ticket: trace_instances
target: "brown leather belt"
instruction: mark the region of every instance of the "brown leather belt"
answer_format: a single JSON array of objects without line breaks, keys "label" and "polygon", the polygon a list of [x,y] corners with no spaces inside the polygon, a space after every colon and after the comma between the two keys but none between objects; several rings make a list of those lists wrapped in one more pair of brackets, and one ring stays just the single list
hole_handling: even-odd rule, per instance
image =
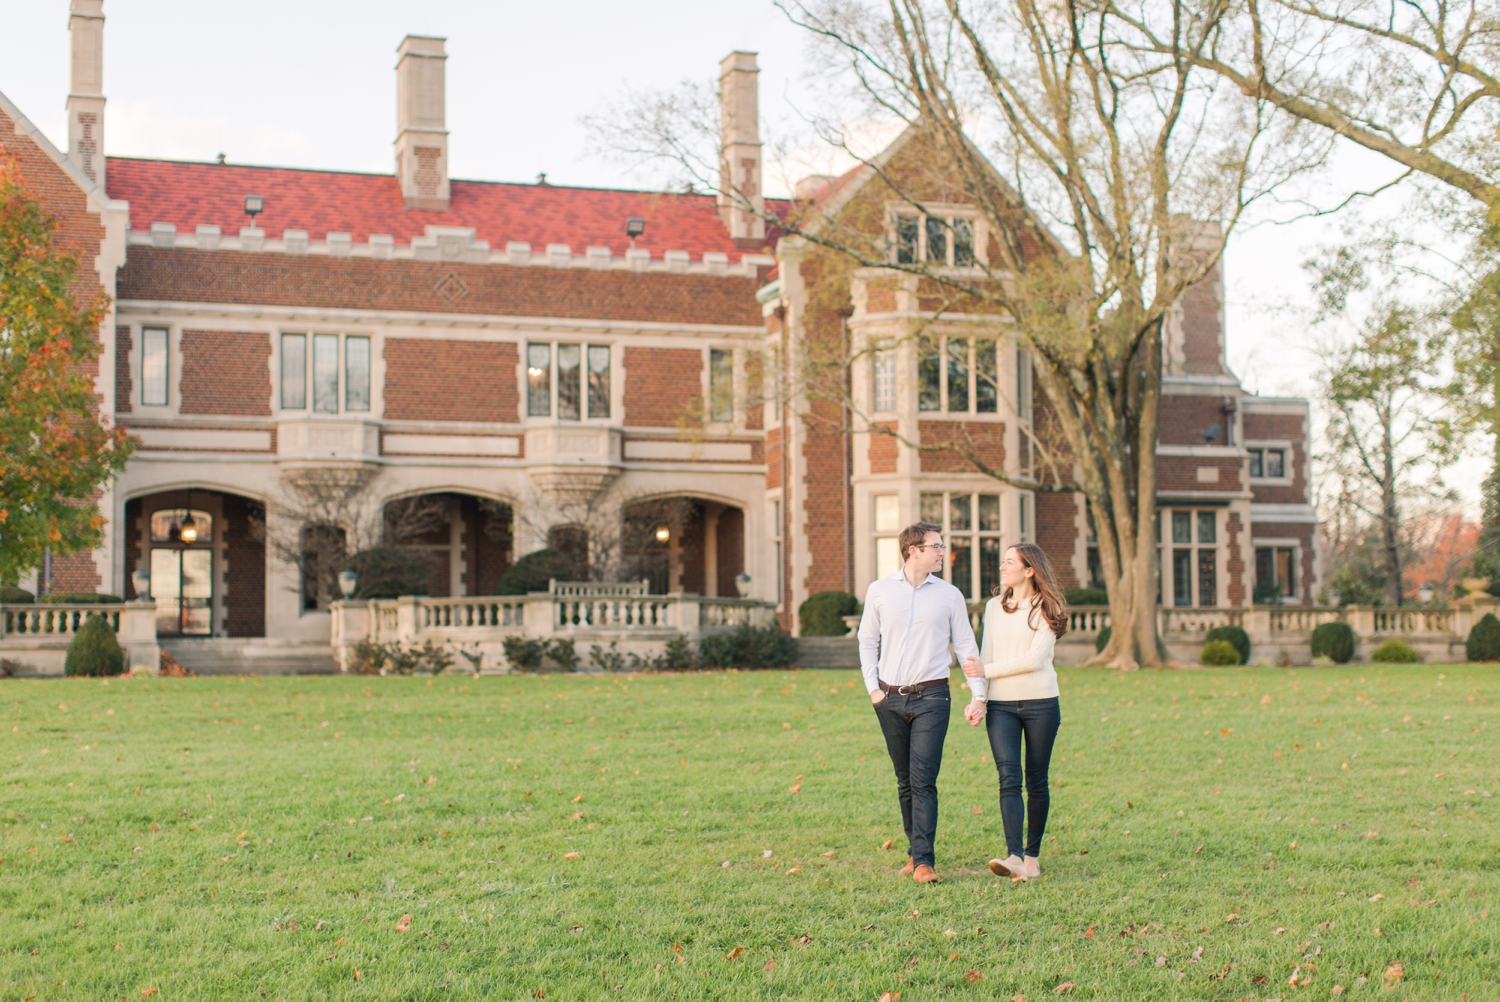
[{"label": "brown leather belt", "polygon": [[908,695],[941,686],[945,687],[950,684],[948,678],[939,678],[911,685],[901,686],[892,686],[882,681],[878,682],[880,689],[889,694],[895,694]]}]

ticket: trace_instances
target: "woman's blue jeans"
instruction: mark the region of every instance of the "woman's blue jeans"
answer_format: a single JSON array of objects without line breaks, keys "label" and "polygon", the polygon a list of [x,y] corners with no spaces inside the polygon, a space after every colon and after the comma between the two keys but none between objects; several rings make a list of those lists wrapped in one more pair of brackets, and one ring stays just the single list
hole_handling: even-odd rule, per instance
[{"label": "woman's blue jeans", "polygon": [[[1022,827],[1026,823],[1024,855],[1038,857],[1049,809],[1048,769],[1053,746],[1060,724],[1060,705],[1057,697],[1043,699],[1012,701],[990,701],[987,708],[986,727],[998,775],[1000,811],[1009,855],[1023,855]],[[1024,741],[1024,780],[1027,796],[1024,804],[1021,795],[1023,781],[1023,737]]]}]

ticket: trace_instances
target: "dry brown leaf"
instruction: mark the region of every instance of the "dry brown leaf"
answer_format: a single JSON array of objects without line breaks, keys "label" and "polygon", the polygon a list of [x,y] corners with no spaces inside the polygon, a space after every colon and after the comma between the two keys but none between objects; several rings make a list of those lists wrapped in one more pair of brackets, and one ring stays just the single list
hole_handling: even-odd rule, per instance
[{"label": "dry brown leaf", "polygon": [[880,847],[881,850],[887,850],[893,845],[893,840],[887,839]]},{"label": "dry brown leaf", "polygon": [[1075,983],[1068,981],[1060,984],[1053,989],[1054,994],[1063,994],[1075,987]]},{"label": "dry brown leaf", "polygon": [[970,970],[965,975],[966,979],[972,983],[984,980],[984,976],[983,973],[977,970]]},{"label": "dry brown leaf", "polygon": [[820,854],[826,858],[830,858],[835,857],[836,853],[835,851],[830,851]]},{"label": "dry brown leaf", "polygon": [[1235,921],[1239,919],[1240,915],[1237,913],[1232,913],[1225,917],[1225,921],[1226,923]]},{"label": "dry brown leaf", "polygon": [[1012,996],[1009,1002],[1026,1002],[1026,995],[1018,993]]},{"label": "dry brown leaf", "polygon": [[677,954],[681,955],[683,952],[683,945],[679,942],[675,942],[672,947],[672,951]]},{"label": "dry brown leaf", "polygon": [[1093,937],[1095,934],[1096,924],[1091,924],[1084,933],[1083,932],[1084,937]]},{"label": "dry brown leaf", "polygon": [[565,853],[563,857],[565,859],[577,859],[581,857],[581,851],[572,851],[574,852]]},{"label": "dry brown leaf", "polygon": [[971,809],[971,813],[975,815],[981,815],[983,812],[983,808],[977,806]]},{"label": "dry brown leaf", "polygon": [[789,788],[789,792],[794,794],[800,792],[800,782],[792,784]]},{"label": "dry brown leaf", "polygon": [[353,968],[354,979],[358,981],[362,980],[362,972],[357,968]]},{"label": "dry brown leaf", "polygon": [[571,814],[570,819],[574,820],[581,819],[585,817],[585,813],[581,811]]},{"label": "dry brown leaf", "polygon": [[786,871],[786,875],[791,875],[799,872],[802,870],[802,866],[796,866],[791,868]]},{"label": "dry brown leaf", "polygon": [[770,972],[775,969],[776,963],[774,956],[771,956],[766,963],[763,968],[766,972]]},{"label": "dry brown leaf", "polygon": [[409,931],[413,917],[409,914],[404,914],[397,923],[396,928],[396,932],[403,933]]},{"label": "dry brown leaf", "polygon": [[585,795],[581,794],[571,800],[572,803],[578,803],[584,801],[584,796]]},{"label": "dry brown leaf", "polygon": [[726,959],[731,961],[739,958],[743,953],[745,949],[741,946],[737,946],[726,954]]},{"label": "dry brown leaf", "polygon": [[1335,984],[1331,990],[1330,994],[1334,996],[1342,995],[1345,990],[1345,986]]},{"label": "dry brown leaf", "polygon": [[159,988],[152,986],[141,990],[140,994],[144,997],[151,997],[157,995]]},{"label": "dry brown leaf", "polygon": [[878,1002],[898,1002],[901,997],[901,992],[897,991],[893,992],[886,992],[881,995]]},{"label": "dry brown leaf", "polygon": [[1391,985],[1399,984],[1404,978],[1405,973],[1404,968],[1400,961],[1392,960],[1389,964],[1383,976],[1386,982]]}]

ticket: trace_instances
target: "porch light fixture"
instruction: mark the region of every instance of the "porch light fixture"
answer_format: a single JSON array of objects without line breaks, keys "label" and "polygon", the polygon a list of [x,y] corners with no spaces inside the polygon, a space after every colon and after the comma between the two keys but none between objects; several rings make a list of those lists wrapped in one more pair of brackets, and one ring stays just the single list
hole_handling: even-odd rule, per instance
[{"label": "porch light fixture", "polygon": [[752,581],[751,576],[744,572],[741,572],[735,576],[734,581],[739,597],[743,599],[749,596]]},{"label": "porch light fixture", "polygon": [[661,543],[667,543],[670,539],[671,534],[670,530],[667,526],[663,525],[656,528],[654,535],[655,539]]},{"label": "porch light fixture", "polygon": [[255,227],[256,217],[264,211],[264,197],[259,195],[246,195],[244,201],[244,210],[251,218],[251,226]]},{"label": "porch light fixture", "polygon": [[1430,583],[1425,583],[1417,590],[1417,596],[1420,602],[1424,604],[1428,604],[1432,602],[1435,593],[1434,589]]},{"label": "porch light fixture", "polygon": [[180,537],[183,542],[188,543],[196,542],[198,536],[197,525],[190,512],[181,525],[180,532]]},{"label": "porch light fixture", "polygon": [[637,217],[632,217],[627,220],[625,229],[626,235],[633,240],[643,234],[645,227],[645,219]]},{"label": "porch light fixture", "polygon": [[352,569],[345,569],[338,574],[338,584],[343,597],[348,600],[353,598],[357,587],[357,575]]}]

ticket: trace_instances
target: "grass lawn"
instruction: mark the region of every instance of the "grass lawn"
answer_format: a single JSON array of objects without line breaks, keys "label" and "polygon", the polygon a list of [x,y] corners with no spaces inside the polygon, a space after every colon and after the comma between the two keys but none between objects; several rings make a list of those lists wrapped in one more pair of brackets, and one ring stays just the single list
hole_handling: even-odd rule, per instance
[{"label": "grass lawn", "polygon": [[0,818],[0,999],[786,999],[1052,998],[1129,999],[1500,999],[1500,744],[1494,722],[1500,675],[1495,666],[1349,666],[1330,669],[1245,668],[1118,674],[1095,669],[1062,670],[1064,722],[1053,763],[1053,812],[1042,880],[1012,886],[983,867],[1003,846],[988,744],[955,713],[942,773],[937,886],[895,877],[904,848],[891,771],[868,700],[852,671],[615,676],[6,681]]}]

